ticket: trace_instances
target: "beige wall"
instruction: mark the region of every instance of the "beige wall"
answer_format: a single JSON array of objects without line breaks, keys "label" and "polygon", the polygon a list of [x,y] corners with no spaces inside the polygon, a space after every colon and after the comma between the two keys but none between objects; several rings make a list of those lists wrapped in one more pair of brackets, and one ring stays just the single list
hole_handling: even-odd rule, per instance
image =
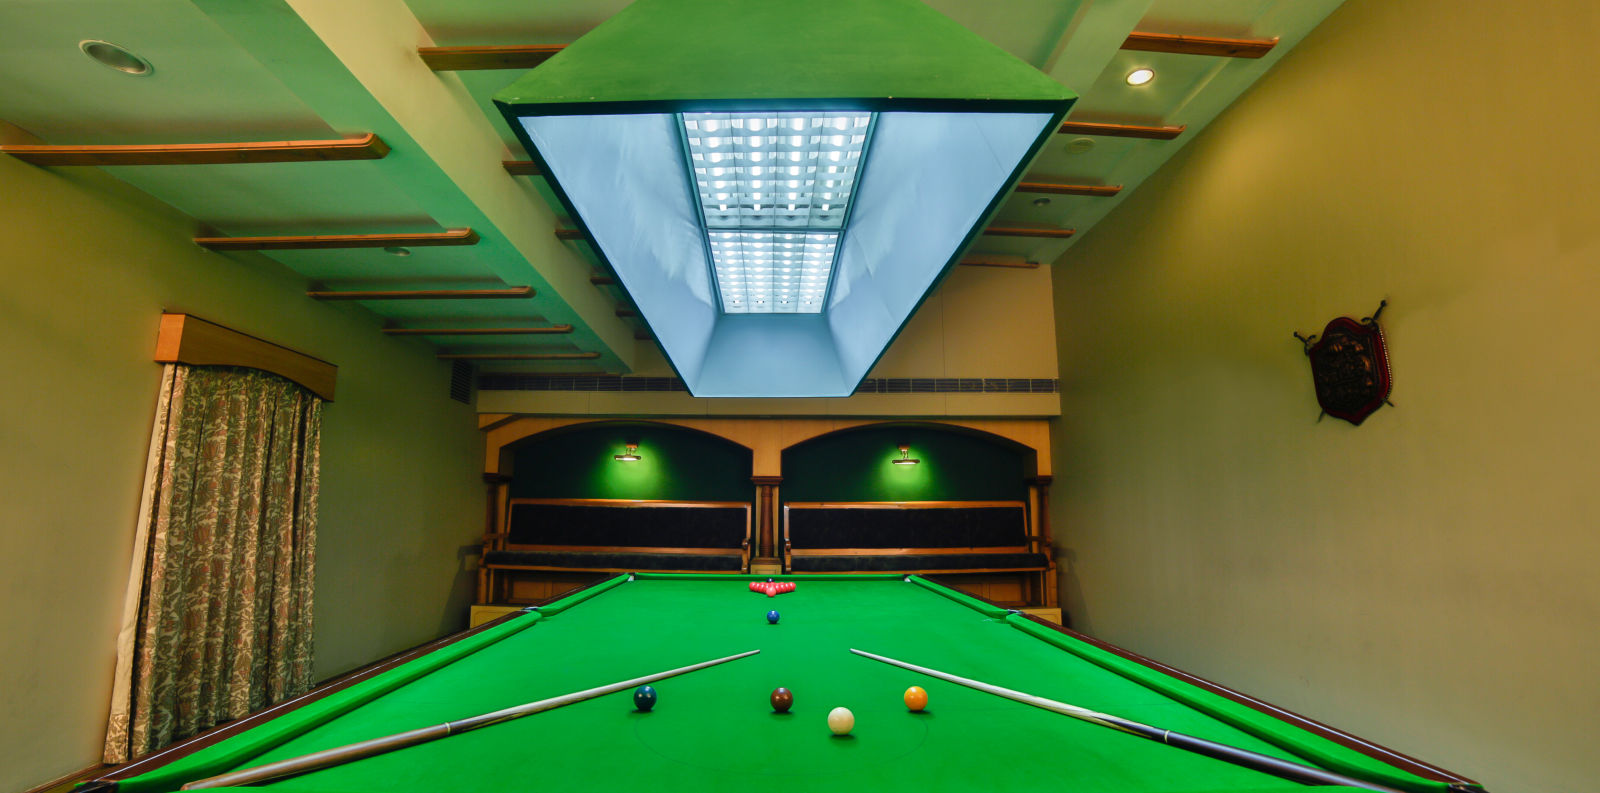
[{"label": "beige wall", "polygon": [[[1600,91],[1592,77],[1600,16],[1591,0],[1561,0],[1520,9],[1472,4],[1351,0],[1055,266],[1064,414],[1056,423],[1055,521],[1063,555],[1063,603],[1082,629],[1476,778],[1498,793],[1593,790],[1600,771],[1600,494],[1600,360],[1600,146]],[[1317,332],[1335,315],[1368,316],[1383,297],[1394,372],[1393,402],[1358,427],[1318,416],[1306,361],[1290,331]]]},{"label": "beige wall", "polygon": [[470,407],[447,400],[448,371],[422,344],[382,338],[373,319],[354,309],[316,304],[302,296],[304,284],[267,262],[208,254],[190,243],[190,222],[94,170],[41,170],[0,155],[0,370],[8,374],[0,398],[0,661],[0,790],[20,790],[97,761],[107,711],[115,629],[129,568],[131,538],[160,370],[151,360],[161,310],[186,311],[299,349],[340,365],[337,400],[325,411],[316,615],[318,677],[327,676],[461,626],[474,581],[456,552],[481,534],[481,442]]},{"label": "beige wall", "polygon": [[[1030,269],[957,266],[922,305],[867,376],[871,378],[941,377],[970,378],[1055,378],[1057,369],[1049,268]],[[765,416],[1051,416],[1059,414],[1059,400],[1056,394],[964,393],[873,394],[823,399],[698,399],[683,393],[481,391],[478,402],[481,412],[577,415]],[[640,342],[633,376],[673,376],[672,369],[653,342]]]}]

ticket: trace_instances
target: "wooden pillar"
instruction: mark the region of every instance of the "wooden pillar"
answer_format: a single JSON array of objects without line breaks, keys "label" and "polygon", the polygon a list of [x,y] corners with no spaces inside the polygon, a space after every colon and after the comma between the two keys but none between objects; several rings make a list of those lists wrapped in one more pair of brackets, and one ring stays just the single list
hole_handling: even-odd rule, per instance
[{"label": "wooden pillar", "polygon": [[1042,576],[1043,606],[1052,608],[1058,606],[1059,600],[1051,524],[1048,491],[1054,477],[1048,475],[1029,477],[1027,482],[1035,494],[1036,510],[1035,521],[1040,553],[1044,553],[1049,561],[1049,567]]},{"label": "wooden pillar", "polygon": [[504,544],[500,524],[502,493],[511,480],[510,476],[497,473],[484,473],[483,480],[486,485],[486,501],[485,528],[483,542],[483,553],[479,559],[477,604],[487,604],[498,595],[492,573],[485,564],[487,552],[498,548]]},{"label": "wooden pillar", "polygon": [[778,547],[777,517],[777,489],[782,480],[782,476],[752,476],[751,481],[756,485],[755,528],[755,544],[753,564],[774,565],[781,565],[780,551]]}]

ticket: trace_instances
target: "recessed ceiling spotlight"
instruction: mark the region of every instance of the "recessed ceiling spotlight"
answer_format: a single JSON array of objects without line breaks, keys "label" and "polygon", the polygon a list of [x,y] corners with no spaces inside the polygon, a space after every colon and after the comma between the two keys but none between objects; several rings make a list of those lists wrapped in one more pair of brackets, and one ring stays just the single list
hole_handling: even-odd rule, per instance
[{"label": "recessed ceiling spotlight", "polygon": [[1078,154],[1087,152],[1091,150],[1096,146],[1095,142],[1092,138],[1084,137],[1078,137],[1068,142],[1065,148],[1068,154]]},{"label": "recessed ceiling spotlight", "polygon": [[153,66],[145,59],[134,54],[125,48],[102,40],[84,40],[79,42],[80,49],[91,58],[108,67],[124,73],[140,76],[150,75],[153,71]]},{"label": "recessed ceiling spotlight", "polygon": [[383,252],[396,256],[404,257],[411,255],[411,251],[407,248],[399,246],[388,246],[383,248]]},{"label": "recessed ceiling spotlight", "polygon": [[1041,208],[1047,206],[1051,203],[1051,199],[1047,197],[1040,197],[1035,199],[1031,202],[1033,206]]},{"label": "recessed ceiling spotlight", "polygon": [[1136,86],[1144,85],[1152,81],[1155,77],[1155,73],[1152,69],[1146,68],[1139,68],[1132,71],[1127,75],[1126,80],[1129,85]]}]

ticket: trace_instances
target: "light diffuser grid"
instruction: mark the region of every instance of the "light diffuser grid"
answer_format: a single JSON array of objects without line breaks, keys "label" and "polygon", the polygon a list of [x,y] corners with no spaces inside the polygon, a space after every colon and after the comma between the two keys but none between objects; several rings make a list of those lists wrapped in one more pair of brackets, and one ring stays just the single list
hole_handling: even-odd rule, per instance
[{"label": "light diffuser grid", "polygon": [[724,312],[731,313],[820,313],[831,278],[836,254],[858,178],[872,114],[839,112],[781,113],[683,113],[681,121]]},{"label": "light diffuser grid", "polygon": [[826,295],[839,239],[839,232],[709,231],[709,244],[724,311],[730,313],[819,313]]}]

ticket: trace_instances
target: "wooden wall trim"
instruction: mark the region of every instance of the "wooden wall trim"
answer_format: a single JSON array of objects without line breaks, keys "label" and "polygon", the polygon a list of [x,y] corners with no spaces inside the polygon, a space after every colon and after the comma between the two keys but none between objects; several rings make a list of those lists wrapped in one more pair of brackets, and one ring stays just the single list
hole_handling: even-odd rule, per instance
[{"label": "wooden wall trim", "polygon": [[333,402],[338,366],[293,350],[187,314],[163,313],[154,360],[161,363],[180,363],[192,365],[223,365],[249,367],[277,374],[303,386],[325,400]]},{"label": "wooden wall trim", "polygon": [[790,502],[785,505],[785,509],[887,509],[898,510],[921,509],[976,508],[1026,508],[1025,502],[1018,500],[988,500],[966,501],[936,500],[934,501],[882,501],[860,502]]},{"label": "wooden wall trim", "polygon": [[562,506],[654,507],[687,508],[741,508],[748,512],[751,506],[749,502],[635,499],[573,498],[513,498],[508,501],[511,506],[522,504],[536,504]]},{"label": "wooden wall trim", "polygon": [[[1052,473],[1051,450],[1048,421],[1043,419],[970,418],[932,419],[911,421],[876,418],[721,418],[636,417],[627,420],[693,429],[717,436],[752,450],[752,476],[782,476],[781,457],[784,449],[819,436],[842,430],[878,425],[917,426],[970,429],[1009,440],[1034,451],[1035,475],[1047,476]],[[515,416],[507,414],[494,414],[495,418],[479,427],[486,435],[485,471],[491,473],[509,472],[510,463],[506,448],[524,439],[551,430],[586,424],[599,425],[617,420],[590,416]]]}]

